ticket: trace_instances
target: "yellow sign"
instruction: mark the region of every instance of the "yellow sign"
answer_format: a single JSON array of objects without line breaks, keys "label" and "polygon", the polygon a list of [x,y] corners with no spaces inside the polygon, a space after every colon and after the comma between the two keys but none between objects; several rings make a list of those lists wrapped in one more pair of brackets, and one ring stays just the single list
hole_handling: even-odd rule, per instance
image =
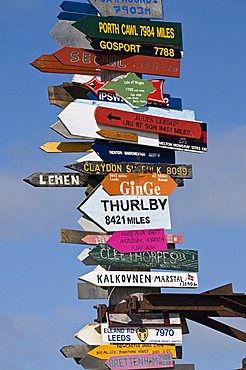
[{"label": "yellow sign", "polygon": [[59,153],[78,152],[93,152],[93,150],[91,147],[92,142],[48,142],[39,147],[46,152],[51,153]]},{"label": "yellow sign", "polygon": [[113,356],[123,356],[135,354],[141,355],[142,354],[146,354],[161,353],[166,352],[171,353],[173,358],[177,358],[175,345],[170,345],[150,344],[112,344],[108,345],[101,345],[88,352],[87,354],[100,359],[105,360]]}]

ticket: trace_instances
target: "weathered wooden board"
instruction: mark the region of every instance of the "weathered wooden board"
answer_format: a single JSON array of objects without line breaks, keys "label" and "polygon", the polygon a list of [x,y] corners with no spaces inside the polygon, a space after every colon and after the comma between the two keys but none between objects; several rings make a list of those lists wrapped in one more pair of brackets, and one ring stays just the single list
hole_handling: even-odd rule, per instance
[{"label": "weathered wooden board", "polygon": [[52,73],[72,74],[76,73],[80,74],[93,75],[97,74],[100,72],[100,68],[82,67],[65,65],[58,60],[54,55],[43,54],[32,62],[30,64],[41,72]]},{"label": "weathered wooden board", "polygon": [[129,19],[125,19],[106,17],[87,16],[72,25],[85,34],[90,37],[103,39],[128,41],[145,43],[177,46],[177,48],[182,48],[182,38],[181,23],[167,22],[156,22],[147,20]]},{"label": "weathered wooden board", "polygon": [[182,347],[180,346],[171,345],[151,344],[112,344],[110,345],[101,345],[88,352],[88,355],[98,358],[106,360],[112,356],[117,356],[142,354],[165,353],[171,353],[173,358],[182,358]]},{"label": "weathered wooden board", "polygon": [[101,185],[77,207],[80,211],[92,220],[103,229],[108,232],[120,230],[130,230],[138,228],[140,230],[147,229],[160,228],[171,229],[171,224],[168,199],[168,196],[160,196],[156,197],[142,196],[134,197],[136,196],[117,196],[117,199],[108,195]]},{"label": "weathered wooden board", "polygon": [[[52,55],[58,59],[61,63],[63,65],[73,70],[73,73],[83,74],[80,69],[84,70],[99,69],[112,71],[129,72],[133,71],[137,73],[165,76],[170,77],[180,77],[180,60],[160,57],[154,57],[137,55],[119,54],[109,54],[103,51],[98,51],[79,48],[64,47],[52,54]],[[37,68],[37,60],[31,64]]]},{"label": "weathered wooden board", "polygon": [[[88,232],[84,231],[77,230],[65,229],[61,228],[63,229],[60,229],[60,242],[63,243],[80,244],[84,244],[84,241],[83,243],[82,238],[86,237],[88,234]],[[92,236],[93,234],[97,235],[97,233],[93,232],[91,232]],[[102,236],[104,235],[103,233]]]},{"label": "weathered wooden board", "polygon": [[107,289],[103,289],[94,285],[87,283],[78,283],[77,286],[78,295],[78,299],[94,299],[92,300],[99,299],[107,299],[108,297],[108,293]]},{"label": "weathered wooden board", "polygon": [[179,164],[151,163],[144,163],[134,162],[128,163],[122,162],[124,163],[119,162],[115,163],[111,162],[105,162],[87,161],[83,162],[72,164],[65,166],[65,167],[70,169],[79,171],[83,173],[95,175],[102,175],[110,173],[147,173],[168,174],[173,177],[187,179],[192,179],[192,165]]},{"label": "weathered wooden board", "polygon": [[90,43],[82,33],[71,25],[75,22],[63,20],[59,20],[55,26],[53,27],[49,33],[50,35],[57,44],[61,47],[68,46],[75,47],[79,47],[87,49],[92,49]]},{"label": "weathered wooden board", "polygon": [[39,148],[48,153],[60,153],[79,152],[93,152],[93,150],[91,146],[94,142],[48,142],[39,147]]},{"label": "weathered wooden board", "polygon": [[132,54],[161,57],[178,59],[182,58],[182,51],[176,48],[170,47],[172,46],[155,45],[139,43],[134,43],[128,40],[128,41],[105,40],[105,39],[92,38],[91,45],[95,50],[106,50],[110,53],[117,53],[117,52],[121,53],[123,52],[128,54]]},{"label": "weathered wooden board", "polygon": [[119,141],[121,140],[123,141],[136,142],[137,144],[138,140],[138,135],[134,133],[129,132],[125,132],[114,130],[100,130],[96,132],[97,134],[106,139],[115,140]]},{"label": "weathered wooden board", "polygon": [[52,173],[40,172],[36,172],[29,176],[23,180],[33,186],[38,187],[78,187],[87,186],[88,184],[88,180],[89,176],[85,174],[82,175],[77,173],[69,173],[71,172],[63,173]]},{"label": "weathered wooden board", "polygon": [[88,89],[80,85],[73,83],[63,83],[62,85],[56,86],[49,86],[48,89],[48,95],[50,104],[56,105],[64,109],[69,103],[73,101],[77,98],[83,99],[87,99],[87,97]]},{"label": "weathered wooden board", "polygon": [[176,313],[177,314],[169,313],[152,313],[152,312],[136,314],[131,314],[131,315],[124,313],[120,314],[116,314],[107,312],[107,319],[110,327],[117,326],[121,327],[122,326],[142,326],[140,325],[149,326],[181,326],[181,322],[180,315]]},{"label": "weathered wooden board", "polygon": [[[147,268],[182,271],[198,272],[198,251],[192,250],[169,249],[168,251],[154,251],[143,252],[121,253],[111,247],[107,244],[100,243],[88,252],[88,254],[92,259],[89,264],[96,264],[114,266]],[[82,258],[85,258],[84,254]]]},{"label": "weathered wooden board", "polygon": [[138,355],[132,356],[115,356],[111,357],[106,361],[106,365],[108,366],[110,370],[115,370],[124,369],[128,370],[139,369],[144,369],[173,368],[173,362],[172,355],[169,353],[157,354]]},{"label": "weathered wooden board", "polygon": [[143,2],[139,3],[129,2],[129,4],[123,0],[114,0],[110,2],[105,2],[102,0],[96,1],[98,0],[89,0],[90,2],[97,10],[103,17],[108,16],[112,17],[113,16],[128,18],[150,18],[154,19],[163,18],[162,1],[158,0],[154,2]]},{"label": "weathered wooden board", "polygon": [[133,286],[137,287],[146,286],[150,287],[183,288],[194,288],[198,287],[198,278],[196,273],[176,272],[157,272],[133,271],[135,272],[127,271],[107,271],[100,266],[97,266],[93,271],[86,274],[78,278],[79,279],[101,287],[111,287],[109,286],[118,287],[124,287],[127,283],[127,286]]}]

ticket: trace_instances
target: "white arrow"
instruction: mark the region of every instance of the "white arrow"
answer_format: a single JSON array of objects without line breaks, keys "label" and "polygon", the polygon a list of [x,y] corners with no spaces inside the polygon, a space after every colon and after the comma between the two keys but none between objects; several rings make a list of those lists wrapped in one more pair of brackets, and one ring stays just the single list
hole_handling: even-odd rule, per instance
[{"label": "white arrow", "polygon": [[80,48],[91,49],[92,49],[90,43],[86,38],[84,34],[83,34],[74,27],[71,25],[74,23],[73,21],[59,20],[55,26],[53,27],[49,33],[50,35],[57,44],[61,47],[67,46]]},{"label": "white arrow", "polygon": [[129,195],[117,196],[110,196],[100,184],[79,206],[78,209],[103,229],[107,232],[121,230],[127,230],[138,229],[140,230],[158,228],[171,229],[171,224],[168,199],[168,196],[133,196]]},{"label": "white arrow", "polygon": [[92,161],[102,161],[102,160],[96,152],[92,152],[88,154],[87,154],[80,158],[75,161],[77,162]]},{"label": "white arrow", "polygon": [[97,286],[106,287],[127,287],[132,286],[137,287],[141,286],[171,288],[194,288],[198,287],[198,278],[196,273],[172,272],[147,272],[139,271],[141,272],[133,271],[108,271],[104,269],[100,266],[97,266],[94,270],[89,273],[78,278],[82,280],[93,284]]},{"label": "white arrow", "polygon": [[[84,137],[84,138],[80,136],[72,135],[70,133],[61,121],[60,120],[50,126],[51,129],[62,136],[67,139],[83,139],[87,140],[88,138],[89,137]],[[92,139],[94,138],[89,138]]]},{"label": "white arrow", "polygon": [[101,337],[101,325],[99,324],[88,324],[78,332],[75,335],[76,338],[80,340],[89,345],[95,345],[95,346],[103,344]]},{"label": "white arrow", "polygon": [[92,221],[86,217],[82,216],[78,221],[79,225],[83,228],[84,231],[90,232],[105,233],[105,230],[104,230],[97,225]]},{"label": "white arrow", "polygon": [[[112,129],[112,125],[103,125],[97,124],[94,114],[97,106],[103,106],[109,108],[130,112],[135,112],[132,108],[126,104],[84,100],[82,99],[78,99],[69,104],[59,115],[58,117],[72,135],[81,136],[89,138],[93,138],[106,139],[98,134],[97,131],[102,130]],[[155,115],[159,117],[163,117],[189,120],[194,122],[195,118],[194,111],[188,110],[184,110],[180,111],[171,109],[148,106],[138,109],[138,111],[147,114]],[[138,144],[159,147],[159,135],[158,133],[135,130],[130,131],[138,135]],[[117,127],[117,131],[125,132],[126,129],[121,127]],[[165,145],[160,147],[165,148]]]}]

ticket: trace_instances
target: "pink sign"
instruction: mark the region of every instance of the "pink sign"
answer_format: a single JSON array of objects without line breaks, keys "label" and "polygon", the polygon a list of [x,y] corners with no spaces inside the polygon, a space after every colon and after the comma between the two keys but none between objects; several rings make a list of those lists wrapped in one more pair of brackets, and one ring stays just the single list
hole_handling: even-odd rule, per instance
[{"label": "pink sign", "polygon": [[106,244],[108,240],[111,236],[113,234],[90,234],[92,235],[87,235],[83,238],[81,240],[85,243],[91,245],[96,245],[100,243],[102,243]]},{"label": "pink sign", "polygon": [[168,251],[165,235],[164,229],[149,229],[147,230],[141,230],[119,231],[115,232],[108,240],[107,243],[112,247],[121,253],[139,252],[160,251]]},{"label": "pink sign", "polygon": [[105,363],[109,368],[111,370],[116,370],[123,369],[127,370],[140,369],[149,369],[168,368],[172,368],[173,366],[172,353],[158,353],[138,355],[124,356],[114,356],[109,358]]}]

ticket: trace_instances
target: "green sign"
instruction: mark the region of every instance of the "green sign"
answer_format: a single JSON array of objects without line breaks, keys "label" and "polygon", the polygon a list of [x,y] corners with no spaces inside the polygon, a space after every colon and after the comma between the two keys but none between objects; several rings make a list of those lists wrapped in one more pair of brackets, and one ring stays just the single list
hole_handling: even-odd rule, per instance
[{"label": "green sign", "polygon": [[107,244],[100,243],[97,246],[90,250],[89,255],[97,264],[106,265],[118,266],[133,267],[140,267],[157,269],[174,270],[194,272],[198,272],[198,251],[190,250],[186,250],[170,249],[167,251],[145,252],[141,252],[127,253],[122,254]]},{"label": "green sign", "polygon": [[[85,34],[90,37],[103,39],[128,41],[137,42],[161,44],[175,46],[182,49],[182,38],[181,23],[165,22],[159,22],[144,20],[121,18],[87,16],[72,24],[74,27]],[[134,49],[135,45],[132,46]]]},{"label": "green sign", "polygon": [[111,81],[107,82],[104,86],[104,90],[114,90],[117,94],[119,96],[129,105],[134,108],[139,108],[147,104],[147,99],[149,94],[154,92],[156,89],[152,84],[152,83],[146,80],[143,80],[134,73],[130,72],[127,75],[118,77]]}]

